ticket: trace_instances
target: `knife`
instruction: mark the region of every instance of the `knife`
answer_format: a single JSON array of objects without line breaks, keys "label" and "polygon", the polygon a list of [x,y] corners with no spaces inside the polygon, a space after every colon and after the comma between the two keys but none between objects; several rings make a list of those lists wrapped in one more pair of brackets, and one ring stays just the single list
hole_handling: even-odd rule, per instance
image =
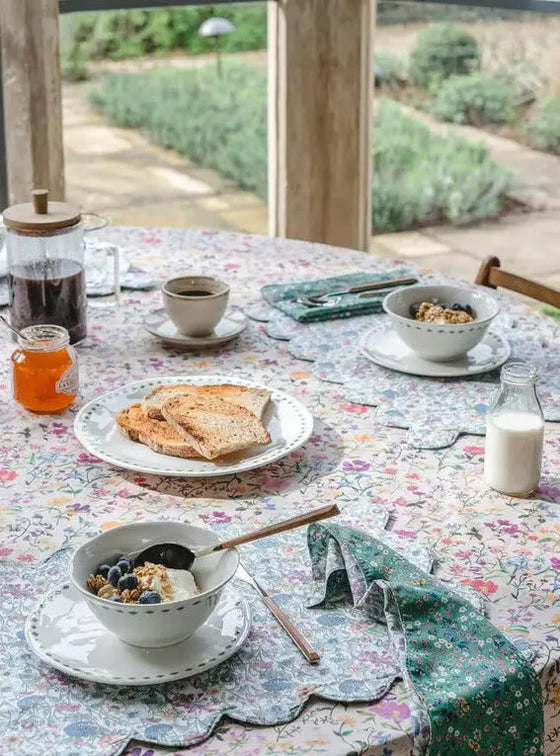
[{"label": "knife", "polygon": [[247,571],[240,562],[236,575],[238,577],[252,586],[259,594],[265,604],[299,650],[311,665],[318,663],[321,657],[309,644],[305,638],[288,617],[279,607],[263,586],[251,575]]}]

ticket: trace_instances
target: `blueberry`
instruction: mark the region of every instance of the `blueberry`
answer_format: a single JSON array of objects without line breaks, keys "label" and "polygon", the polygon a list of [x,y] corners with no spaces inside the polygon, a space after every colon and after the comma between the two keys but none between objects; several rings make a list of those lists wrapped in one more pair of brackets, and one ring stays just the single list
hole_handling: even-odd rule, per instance
[{"label": "blueberry", "polygon": [[160,594],[156,591],[144,591],[140,596],[138,602],[140,604],[154,604],[161,603],[161,598]]},{"label": "blueberry", "polygon": [[415,303],[417,304],[412,304],[409,309],[410,316],[415,319],[418,313],[420,308],[420,303]]},{"label": "blueberry", "polygon": [[123,574],[129,572],[131,572],[132,568],[132,567],[131,563],[129,559],[125,557],[120,557],[118,561],[116,566],[120,569]]},{"label": "blueberry", "polygon": [[465,307],[463,305],[456,303],[454,303],[451,307],[450,309],[454,311],[465,311]]},{"label": "blueberry", "polygon": [[112,601],[118,603],[122,603],[122,600],[120,596],[116,595],[114,596],[112,596],[107,600]]},{"label": "blueberry", "polygon": [[117,587],[119,580],[122,576],[121,569],[117,566],[112,566],[109,571],[107,577],[108,582],[114,587]]},{"label": "blueberry", "polygon": [[469,305],[468,304],[464,306],[464,310],[466,313],[472,317],[474,317],[474,313],[473,308]]},{"label": "blueberry", "polygon": [[138,588],[138,580],[135,574],[129,573],[121,577],[118,582],[118,587],[120,591],[128,589],[131,590]]},{"label": "blueberry", "polygon": [[101,576],[105,578],[107,578],[110,568],[110,566],[106,564],[102,564],[97,570],[96,574]]}]

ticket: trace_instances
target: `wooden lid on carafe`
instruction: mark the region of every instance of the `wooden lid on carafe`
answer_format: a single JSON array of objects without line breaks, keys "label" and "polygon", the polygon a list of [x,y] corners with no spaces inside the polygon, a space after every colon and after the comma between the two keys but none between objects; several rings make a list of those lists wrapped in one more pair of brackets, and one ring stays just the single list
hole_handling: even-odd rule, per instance
[{"label": "wooden lid on carafe", "polygon": [[35,234],[39,235],[76,225],[81,219],[81,214],[78,208],[70,204],[48,200],[48,189],[37,189],[32,191],[32,202],[15,205],[5,209],[3,213],[3,220],[6,227],[30,235]]}]

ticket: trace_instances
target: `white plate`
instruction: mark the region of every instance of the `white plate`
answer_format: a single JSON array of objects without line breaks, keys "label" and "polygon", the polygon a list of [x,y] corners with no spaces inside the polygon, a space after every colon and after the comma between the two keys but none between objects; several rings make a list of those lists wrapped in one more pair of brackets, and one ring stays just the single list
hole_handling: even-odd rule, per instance
[{"label": "white plate", "polygon": [[363,338],[360,346],[362,354],[371,361],[381,366],[414,375],[439,378],[446,377],[461,377],[489,372],[503,365],[510,356],[511,348],[507,341],[495,333],[488,332],[477,346],[460,359],[449,362],[433,362],[422,359],[417,355],[404,343],[390,325],[386,330],[367,332]]},{"label": "white plate", "polygon": [[250,607],[235,587],[229,586],[224,590],[214,611],[205,624],[186,640],[163,648],[141,648],[124,643],[106,629],[94,616],[83,599],[68,582],[46,595],[30,614],[25,624],[25,637],[33,652],[45,663],[73,677],[95,682],[114,685],[153,685],[186,678],[213,668],[233,655],[247,638],[251,623]]},{"label": "white plate", "polygon": [[192,337],[181,334],[168,317],[163,308],[149,314],[144,320],[144,326],[151,333],[166,342],[185,348],[195,349],[216,346],[229,342],[240,335],[245,329],[247,325],[247,318],[243,313],[231,310],[227,312],[211,334],[205,337]]},{"label": "white plate", "polygon": [[143,444],[131,441],[119,431],[114,418],[120,410],[134,403],[139,403],[152,388],[159,385],[188,384],[197,385],[234,384],[263,389],[268,387],[249,381],[216,375],[158,377],[130,383],[91,401],[82,408],[76,417],[74,427],[77,438],[89,452],[105,461],[122,468],[149,474],[188,477],[210,477],[233,474],[253,469],[277,461],[305,443],[313,431],[313,419],[310,413],[300,402],[279,390],[271,389],[271,398],[262,421],[271,435],[271,443],[267,446],[250,448],[217,460],[184,459],[158,453]]}]

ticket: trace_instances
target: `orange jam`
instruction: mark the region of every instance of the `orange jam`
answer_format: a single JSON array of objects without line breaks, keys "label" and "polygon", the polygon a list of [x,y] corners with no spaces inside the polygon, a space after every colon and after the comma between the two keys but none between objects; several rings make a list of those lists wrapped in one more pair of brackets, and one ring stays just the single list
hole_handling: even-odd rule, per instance
[{"label": "orange jam", "polygon": [[14,398],[27,409],[39,413],[56,413],[64,411],[73,401],[78,393],[79,380],[76,351],[69,345],[69,335],[66,329],[59,326],[43,325],[24,328],[21,332],[25,339],[19,339],[19,347],[12,355],[13,385]]}]

